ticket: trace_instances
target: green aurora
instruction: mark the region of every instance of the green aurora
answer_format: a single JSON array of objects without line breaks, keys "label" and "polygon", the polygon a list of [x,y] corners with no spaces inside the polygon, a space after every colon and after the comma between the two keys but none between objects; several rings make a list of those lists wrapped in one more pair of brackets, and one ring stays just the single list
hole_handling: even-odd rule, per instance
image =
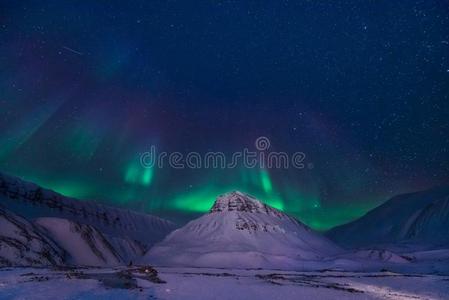
[{"label": "green aurora", "polygon": [[[344,223],[359,217],[377,204],[377,203],[364,201],[357,205],[353,204],[349,207],[340,206],[323,206],[319,197],[311,193],[302,192],[298,189],[284,185],[279,189],[269,174],[271,170],[242,168],[226,172],[224,170],[208,170],[210,181],[205,183],[200,180],[196,185],[184,185],[184,191],[174,186],[170,189],[172,193],[158,193],[157,185],[158,181],[156,168],[142,168],[134,159],[123,166],[121,178],[122,185],[112,185],[97,179],[90,180],[73,177],[69,179],[54,178],[48,179],[43,176],[30,175],[23,178],[66,196],[81,199],[92,199],[121,206],[144,210],[150,213],[163,215],[170,212],[176,212],[194,216],[205,213],[210,209],[218,195],[234,190],[238,190],[252,195],[265,203],[289,214],[297,218],[316,230],[326,230],[336,225]],[[220,175],[222,171],[227,175]],[[161,177],[164,172],[160,171]]]},{"label": "green aurora", "polygon": [[[181,223],[207,212],[218,195],[233,190],[245,192],[321,231],[352,220],[395,195],[449,184],[449,12],[447,1],[424,1],[273,1],[246,2],[198,1],[146,1],[128,6],[108,0],[106,5],[89,1],[3,1],[0,12],[2,43],[0,47],[0,170],[68,196],[150,213]],[[256,151],[255,142],[260,136],[269,139],[265,152],[305,153],[305,170],[267,168],[200,169],[142,168],[136,156],[153,146],[162,152],[196,153],[221,152],[227,155],[245,150]]]}]

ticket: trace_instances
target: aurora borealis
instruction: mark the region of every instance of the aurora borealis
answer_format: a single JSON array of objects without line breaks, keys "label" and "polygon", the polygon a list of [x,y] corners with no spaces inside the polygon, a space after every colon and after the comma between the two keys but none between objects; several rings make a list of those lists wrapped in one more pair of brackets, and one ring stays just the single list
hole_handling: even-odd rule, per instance
[{"label": "aurora borealis", "polygon": [[[237,189],[252,194],[271,205],[295,216],[316,229],[326,229],[356,218],[393,195],[449,183],[449,7],[445,1],[386,1],[297,1],[293,3],[286,1],[244,3],[223,1],[205,3],[137,1],[125,4],[119,1],[80,2],[58,1],[2,2],[0,8],[0,171],[19,176],[68,196],[99,201],[157,214],[181,222],[208,210],[218,194]],[[219,151],[229,155],[244,148],[254,149],[254,140],[261,136],[269,137],[272,151],[305,152],[307,167],[301,170],[245,168],[224,169],[202,168],[195,169],[141,168],[139,155],[154,145],[158,150],[181,153]]]}]

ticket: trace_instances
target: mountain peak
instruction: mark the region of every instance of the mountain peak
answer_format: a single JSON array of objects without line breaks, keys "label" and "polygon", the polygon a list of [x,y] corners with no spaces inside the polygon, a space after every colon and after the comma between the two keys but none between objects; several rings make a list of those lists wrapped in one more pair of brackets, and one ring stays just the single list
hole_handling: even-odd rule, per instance
[{"label": "mountain peak", "polygon": [[297,220],[247,194],[237,191],[233,191],[228,193],[218,196],[209,213],[191,221],[181,228],[174,231],[165,238],[162,242],[150,249],[142,260],[143,264],[149,262],[164,265],[229,268],[259,268],[263,266],[267,268],[279,267],[279,263],[294,266],[302,260],[317,260],[330,255],[334,255],[342,251],[332,243]]},{"label": "mountain peak", "polygon": [[265,204],[254,197],[248,194],[238,191],[232,191],[219,196],[217,198],[214,204],[210,210],[210,213],[236,211],[240,212],[259,213],[274,215],[280,217],[284,215],[283,213],[274,208],[270,206]]}]

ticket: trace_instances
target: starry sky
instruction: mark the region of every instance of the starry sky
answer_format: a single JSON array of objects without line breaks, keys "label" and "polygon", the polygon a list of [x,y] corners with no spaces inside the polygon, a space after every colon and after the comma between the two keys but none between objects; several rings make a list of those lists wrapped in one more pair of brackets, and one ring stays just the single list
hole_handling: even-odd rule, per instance
[{"label": "starry sky", "polygon": [[[394,195],[449,183],[449,2],[432,0],[412,1],[371,0],[355,1],[342,1],[137,1],[1,1],[0,9],[0,171],[24,178],[68,196],[94,200],[160,215],[181,223],[207,211],[218,194],[236,189],[252,194],[264,201],[297,217],[315,229],[322,230],[352,220]],[[269,137],[272,151],[305,152],[307,168],[301,169],[267,169],[238,167],[233,169],[205,169],[141,168],[139,155],[153,145],[160,151],[196,152],[221,151],[227,154],[253,147],[256,137]]]}]

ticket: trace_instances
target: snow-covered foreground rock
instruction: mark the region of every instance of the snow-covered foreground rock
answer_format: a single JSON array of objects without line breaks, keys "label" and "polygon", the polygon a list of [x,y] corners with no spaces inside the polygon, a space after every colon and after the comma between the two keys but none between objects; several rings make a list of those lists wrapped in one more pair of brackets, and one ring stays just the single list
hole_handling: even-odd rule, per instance
[{"label": "snow-covered foreground rock", "polygon": [[231,192],[218,197],[210,212],[175,231],[149,251],[140,262],[166,266],[219,267],[226,268],[265,268],[288,269],[297,268],[301,261],[319,260],[340,253],[341,249],[322,236],[295,219],[241,192]]},{"label": "snow-covered foreground rock", "polygon": [[0,268],[0,299],[152,299],[280,299],[284,300],[293,299],[411,299],[447,299],[449,292],[449,276],[405,274],[387,272],[361,273],[328,271],[316,272],[294,272],[263,270],[236,270],[181,268],[158,268],[158,275],[152,268],[123,268],[87,269],[71,269],[59,270],[24,268]]}]

